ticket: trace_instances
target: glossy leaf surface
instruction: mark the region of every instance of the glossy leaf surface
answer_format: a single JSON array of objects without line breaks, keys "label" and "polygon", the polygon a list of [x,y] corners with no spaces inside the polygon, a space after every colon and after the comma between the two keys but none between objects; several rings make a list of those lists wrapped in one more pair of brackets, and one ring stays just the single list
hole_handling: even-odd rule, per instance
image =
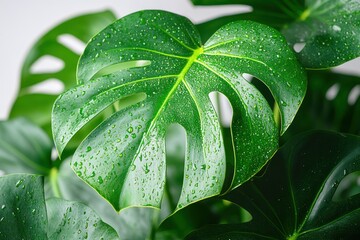
[{"label": "glossy leaf surface", "polygon": [[[201,28],[205,33],[201,35],[207,36],[207,31],[213,31],[212,26],[224,24],[235,19],[250,19],[276,27],[282,30],[288,41],[298,52],[299,58],[303,65],[309,68],[326,68],[339,65],[345,62],[360,56],[360,41],[359,37],[360,31],[360,2],[356,0],[324,0],[292,1],[283,0],[263,1],[253,1],[243,0],[235,1],[231,0],[217,1],[201,1],[193,0],[193,3],[199,5],[242,4],[253,6],[253,12],[224,17],[201,24]],[[298,49],[297,49],[300,44],[303,48]]]},{"label": "glossy leaf surface", "polygon": [[159,212],[153,209],[135,208],[126,209],[119,214],[115,212],[111,205],[106,201],[93,189],[76,176],[76,175],[70,167],[70,159],[62,161],[60,167],[56,161],[51,161],[51,150],[53,145],[49,138],[43,130],[24,119],[17,119],[0,122],[0,131],[2,138],[0,142],[0,170],[6,174],[11,173],[34,173],[46,175],[44,179],[45,197],[47,199],[56,195],[60,196],[66,200],[82,202],[96,211],[103,221],[113,227],[123,239],[144,239],[150,236],[153,227],[157,227],[157,222],[153,222],[153,217]]},{"label": "glossy leaf surface", "polygon": [[[258,91],[242,77],[242,73],[250,73],[260,78],[269,87],[280,107],[282,120],[281,133],[285,131],[290,124],[303,98],[306,87],[305,76],[294,55],[279,32],[266,26],[246,21],[232,23],[218,30],[203,47],[199,35],[190,21],[183,17],[162,11],[143,11],[124,17],[108,27],[94,37],[87,47],[79,62],[78,73],[79,86],[61,95],[55,103],[53,111],[53,132],[57,149],[61,153],[69,141],[80,129],[105,108],[116,102],[120,105],[119,110],[95,129],[80,145],[74,155],[72,166],[78,175],[93,187],[117,209],[136,205],[160,207],[165,184],[165,134],[170,124],[177,123],[183,126],[186,132],[187,147],[185,160],[183,185],[177,205],[177,210],[193,202],[221,193],[226,169],[224,149],[221,130],[218,118],[209,98],[209,93],[215,91],[223,92],[233,104],[234,114],[232,129],[232,140],[237,153],[232,188],[247,180],[261,168],[277,149],[278,141],[278,132],[271,109],[266,101]],[[131,105],[123,98],[131,99],[135,104]]]},{"label": "glossy leaf surface", "polygon": [[339,189],[343,179],[349,174],[360,170],[360,137],[328,132],[318,131],[303,134],[285,144],[264,170],[264,174],[251,180],[229,194],[227,198],[245,208],[250,212],[253,218],[250,222],[242,224],[210,226],[189,235],[187,239],[322,239],[357,239],[360,235],[359,225],[360,219],[360,194],[339,198],[334,198],[335,194]]},{"label": "glossy leaf surface", "polygon": [[33,173],[45,175],[49,173],[52,164],[51,159],[51,152],[53,145],[52,141],[49,138],[46,133],[30,122],[22,118],[17,119],[6,121],[0,121],[0,169],[6,173]]},{"label": "glossy leaf surface", "polygon": [[46,201],[48,220],[48,232],[47,234],[49,239],[115,239],[113,240],[120,239],[115,230],[101,220],[93,210],[81,203],[68,201],[56,198],[53,198]]},{"label": "glossy leaf surface", "polygon": [[121,239],[129,239],[140,240],[149,238],[153,227],[157,227],[157,222],[153,220],[158,214],[158,210],[146,208],[130,208],[123,210],[120,214],[114,211],[113,207],[94,190],[77,176],[70,167],[70,159],[66,159],[61,165],[58,174],[57,183],[63,199],[81,202],[92,208],[102,220],[116,230]]},{"label": "glossy leaf surface", "polygon": [[[10,118],[15,118],[21,116],[25,116],[51,134],[51,110],[54,102],[59,94],[51,91],[54,86],[58,86],[61,93],[61,85],[66,90],[76,85],[76,68],[79,57],[79,54],[75,48],[81,48],[80,42],[85,45],[89,40],[93,36],[106,26],[116,20],[114,15],[109,11],[103,12],[93,13],[80,16],[65,21],[51,29],[45,34],[34,44],[26,57],[21,70],[21,79],[18,97],[12,107],[10,114]],[[47,83],[50,81],[58,81],[56,85],[53,83],[44,90],[40,90],[39,86]],[[59,68],[55,68],[51,65],[59,65]],[[39,69],[35,70],[38,63],[40,65]]]},{"label": "glossy leaf surface", "polygon": [[23,174],[15,174],[0,177],[0,237],[5,240],[10,239],[106,239],[119,239],[115,231],[101,220],[91,209],[83,204],[75,202],[71,202],[60,199],[52,199],[45,201],[43,183],[43,177],[35,175]]}]

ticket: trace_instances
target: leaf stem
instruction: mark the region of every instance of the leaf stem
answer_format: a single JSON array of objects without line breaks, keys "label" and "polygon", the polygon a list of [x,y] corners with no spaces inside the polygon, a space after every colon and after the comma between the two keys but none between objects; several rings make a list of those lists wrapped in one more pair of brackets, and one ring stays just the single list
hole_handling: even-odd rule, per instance
[{"label": "leaf stem", "polygon": [[55,197],[60,198],[62,197],[61,192],[59,188],[58,181],[58,169],[54,167],[52,168],[51,168],[49,176],[50,178],[50,182],[52,189],[53,192]]},{"label": "leaf stem", "polygon": [[152,227],[150,235],[149,240],[156,240],[156,234],[158,227],[159,223],[160,211],[153,211],[152,223]]},{"label": "leaf stem", "polygon": [[165,184],[165,193],[167,197],[171,211],[174,211],[176,208],[176,204],[172,195],[170,191],[170,188],[168,184]]},{"label": "leaf stem", "polygon": [[279,107],[276,101],[274,103],[273,111],[274,115],[274,119],[276,124],[279,129],[281,128],[281,115]]}]

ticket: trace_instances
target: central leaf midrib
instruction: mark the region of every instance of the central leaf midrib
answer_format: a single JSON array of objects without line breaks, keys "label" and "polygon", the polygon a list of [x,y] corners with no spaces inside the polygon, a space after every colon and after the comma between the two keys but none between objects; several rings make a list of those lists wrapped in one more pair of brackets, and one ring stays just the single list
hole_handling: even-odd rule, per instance
[{"label": "central leaf midrib", "polygon": [[[158,109],[155,116],[154,117],[144,135],[148,134],[148,133],[152,128],[155,123],[165,108],[165,106],[173,95],[177,89],[180,84],[184,81],[184,78],[186,74],[197,59],[199,55],[203,53],[203,48],[201,47],[197,49],[193,51],[193,53],[188,59],[187,63],[178,75],[177,79],[174,85],[169,92],[161,105]],[[139,147],[136,152],[132,160],[132,163],[135,159],[137,155],[138,156],[139,152],[141,152],[142,144],[143,146],[144,136],[143,136],[139,145]],[[129,172],[127,172],[123,182],[127,182],[127,177]],[[120,192],[120,196],[123,195],[123,187]]]},{"label": "central leaf midrib", "polygon": [[202,46],[201,48],[196,49],[192,55],[192,56],[189,57],[187,63],[179,74],[177,79],[174,85],[171,89],[166,97],[163,102],[151,123],[149,127],[149,129],[150,129],[161,113],[165,106],[169,100],[173,95],[177,89],[179,85],[184,79],[184,77],[189,70],[192,65],[196,60],[199,55],[202,54],[203,50]]}]

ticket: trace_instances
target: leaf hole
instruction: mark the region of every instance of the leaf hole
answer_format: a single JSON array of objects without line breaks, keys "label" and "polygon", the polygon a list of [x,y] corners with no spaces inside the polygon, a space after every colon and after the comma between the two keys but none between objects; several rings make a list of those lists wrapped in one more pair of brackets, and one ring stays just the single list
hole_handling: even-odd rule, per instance
[{"label": "leaf hole", "polygon": [[64,34],[57,37],[57,41],[61,44],[68,48],[75,53],[79,55],[84,51],[85,47],[85,43],[74,36],[70,34]]},{"label": "leaf hole", "polygon": [[230,127],[232,121],[233,115],[233,109],[231,104],[229,100],[225,95],[220,92],[214,91],[209,94],[209,97],[216,112],[220,120],[221,125],[224,127]]},{"label": "leaf hole", "polygon": [[254,77],[253,75],[247,73],[243,73],[245,74],[242,74],[242,76],[246,81],[251,82],[252,82],[252,81]]},{"label": "leaf hole", "polygon": [[337,83],[333,85],[327,90],[327,91],[325,96],[327,100],[331,101],[335,99],[338,94],[340,89],[340,85]]},{"label": "leaf hole", "polygon": [[352,105],[356,105],[355,104],[358,100],[360,96],[360,85],[356,85],[356,86],[352,88],[349,94],[348,99],[348,104],[352,106]]},{"label": "leaf hole", "polygon": [[39,59],[31,66],[30,71],[32,74],[45,73],[53,73],[58,72],[64,68],[64,62],[60,59],[56,57],[50,55],[47,55],[43,56]]},{"label": "leaf hole", "polygon": [[255,77],[253,77],[251,84],[264,96],[267,101],[269,105],[270,106],[274,106],[275,102],[274,96],[272,94],[270,90],[266,84],[260,80]]},{"label": "leaf hole", "polygon": [[[186,151],[186,132],[183,126],[177,123],[174,123],[169,126],[167,130],[165,139],[166,157],[167,166],[166,171],[166,184],[169,191],[166,195],[171,195],[165,197],[162,203],[166,209],[172,211],[177,207],[171,204],[178,202],[181,193],[182,185],[177,183],[183,183],[184,171],[184,166]],[[169,199],[173,199],[170,202]]]},{"label": "leaf hole", "polygon": [[41,82],[28,88],[28,92],[33,93],[39,93],[52,94],[56,95],[60,94],[64,91],[65,87],[62,81],[61,81],[57,79],[48,79],[48,80]]},{"label": "leaf hole", "polygon": [[347,175],[346,174],[346,170],[344,170],[344,175],[346,175],[341,181],[338,186],[333,196],[332,201],[337,202],[343,201],[358,194],[360,194],[360,171],[353,172]]},{"label": "leaf hole", "polygon": [[293,46],[293,48],[295,52],[300,53],[304,48],[306,44],[307,43],[295,43]]},{"label": "leaf hole", "polygon": [[135,61],[131,61],[119,63],[107,66],[101,69],[96,73],[93,75],[92,79],[94,79],[102,76],[109,75],[116,72],[126,69],[142,67],[145,67],[151,64],[151,61],[145,60],[139,60]]}]

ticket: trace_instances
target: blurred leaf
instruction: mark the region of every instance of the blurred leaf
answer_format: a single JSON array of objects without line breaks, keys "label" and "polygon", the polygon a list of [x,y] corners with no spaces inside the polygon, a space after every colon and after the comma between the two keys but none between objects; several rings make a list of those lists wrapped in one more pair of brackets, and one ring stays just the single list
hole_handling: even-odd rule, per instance
[{"label": "blurred leaf", "polygon": [[244,19],[257,21],[282,30],[290,45],[294,47],[298,53],[298,57],[305,67],[314,69],[331,67],[336,66],[360,56],[360,15],[360,2],[357,0],[314,0],[298,1],[280,0],[263,1],[237,0],[202,0],[204,1],[193,0],[193,4],[200,5],[239,4],[249,5],[253,7],[253,12],[218,18],[205,23],[200,24],[201,34],[205,40],[216,28],[233,20]]},{"label": "blurred leaf", "polygon": [[101,197],[98,193],[79,178],[77,176],[70,167],[70,159],[63,161],[60,166],[57,166],[58,162],[52,162],[51,157],[51,150],[53,145],[49,138],[43,130],[25,119],[20,119],[5,121],[0,122],[0,169],[6,173],[35,173],[45,175],[45,198],[60,196],[67,200],[78,201],[84,203],[96,211],[103,221],[107,223],[114,228],[123,239],[144,239],[151,235],[152,229],[158,224],[153,218],[158,215],[158,211],[153,209],[145,208],[131,208],[123,210],[120,214],[115,211],[110,204]]},{"label": "blurred leaf", "polygon": [[254,178],[229,194],[226,198],[238,204],[248,210],[252,214],[252,219],[249,223],[226,225],[216,225],[205,227],[189,235],[186,239],[316,239],[357,239],[360,235],[360,194],[352,195],[345,199],[334,200],[333,197],[344,177],[349,174],[360,170],[360,136],[346,135],[328,132],[317,131],[303,134],[285,144],[279,151],[264,170],[263,175]]},{"label": "blurred leaf", "polygon": [[237,205],[227,201],[223,200],[218,197],[215,197],[194,203],[172,215],[164,221],[156,232],[156,239],[182,239],[192,231],[201,227],[203,227],[209,224],[232,224],[245,222],[249,220],[249,214],[243,209]]},{"label": "blurred leaf", "polygon": [[[91,40],[80,60],[78,70],[79,86],[64,93],[56,101],[53,110],[53,129],[55,144],[60,154],[75,134],[95,116],[108,106],[121,99],[130,96],[135,99],[131,105],[127,104],[102,123],[83,141],[74,154],[71,164],[76,173],[112,204],[116,210],[132,206],[145,206],[160,207],[166,184],[165,137],[168,127],[175,122],[186,128],[187,144],[182,188],[176,203],[176,211],[194,202],[219,194],[222,190],[226,169],[225,155],[221,129],[217,115],[208,96],[213,91],[223,92],[232,101],[235,111],[232,129],[232,142],[237,154],[234,165],[234,174],[231,189],[248,180],[261,168],[277,149],[279,130],[282,134],[290,124],[304,96],[306,87],[306,77],[295,56],[288,47],[284,38],[276,31],[266,26],[247,21],[234,22],[218,30],[203,47],[194,25],[187,19],[178,15],[162,11],[141,11],[120,19],[103,30]],[[281,130],[276,127],[271,108],[259,92],[242,77],[243,73],[252,73],[260,78],[271,90],[280,107],[282,120]]]},{"label": "blurred leaf", "polygon": [[102,222],[90,208],[80,203],[70,202],[60,199],[51,199],[45,202],[43,187],[43,177],[35,175],[23,174],[15,174],[0,177],[0,187],[1,191],[0,196],[0,238],[5,240],[22,239],[72,239],[76,238],[83,239],[119,239],[115,231],[106,224]]},{"label": "blurred leaf", "polygon": [[53,145],[52,141],[49,138],[42,130],[25,119],[21,118],[7,121],[0,121],[0,169],[6,173],[33,173],[45,175],[49,174],[49,172],[52,166],[51,157],[51,153]]},{"label": "blurred leaf", "polygon": [[339,74],[327,71],[308,71],[308,87],[307,94],[294,121],[284,136],[285,140],[298,133],[313,129],[323,129],[349,133],[360,135],[360,77],[348,75]]},{"label": "blurred leaf", "polygon": [[[22,67],[20,88],[18,96],[12,107],[10,114],[10,118],[15,118],[21,116],[25,116],[33,122],[40,126],[51,136],[51,113],[52,105],[59,94],[53,93],[43,93],[44,90],[39,91],[36,87],[55,80],[59,81],[58,84],[63,85],[65,90],[69,89],[76,84],[76,68],[80,53],[73,51],[76,46],[76,41],[80,41],[84,44],[88,42],[90,38],[116,19],[113,13],[109,11],[105,11],[79,16],[68,20],[58,25],[49,31],[38,40],[32,47],[27,55]],[[48,61],[48,65],[57,63],[64,66],[54,71],[45,70],[38,72],[34,72],[34,66],[41,61]],[[67,39],[66,45],[62,37]],[[52,89],[47,85],[47,91]],[[46,67],[52,68],[52,65]],[[72,40],[72,45],[69,44]]]},{"label": "blurred leaf", "polygon": [[7,240],[34,239],[43,240],[47,239],[47,224],[46,211],[42,183],[43,185],[43,178],[35,175],[18,174],[14,175],[0,176],[0,239]]}]

